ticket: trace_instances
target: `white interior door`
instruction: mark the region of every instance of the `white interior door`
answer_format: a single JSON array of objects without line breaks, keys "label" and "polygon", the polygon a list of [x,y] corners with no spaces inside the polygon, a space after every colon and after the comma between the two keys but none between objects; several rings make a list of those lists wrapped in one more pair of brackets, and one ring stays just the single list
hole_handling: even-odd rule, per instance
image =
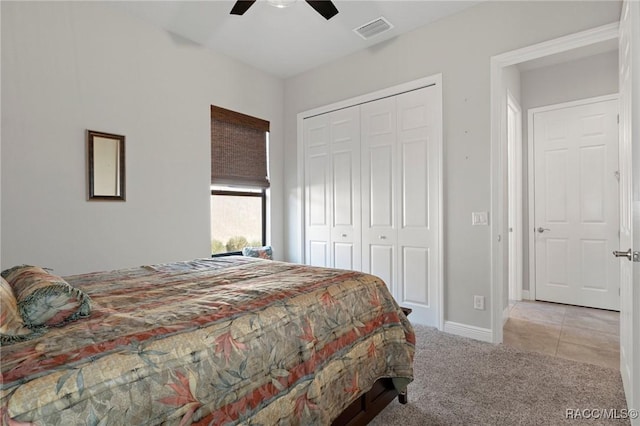
[{"label": "white interior door", "polygon": [[[619,56],[620,124],[620,240],[619,251],[640,251],[640,80],[637,75],[640,68],[640,3],[626,0],[623,4],[620,23]],[[640,410],[640,263],[629,261],[633,259],[621,257],[619,261],[621,301],[620,310],[620,367],[628,408]],[[640,426],[640,419],[632,419],[632,424]]]},{"label": "white interior door", "polygon": [[618,181],[618,127],[617,123],[618,103],[617,98],[608,97],[586,102],[578,102],[535,110],[533,114],[534,170],[535,228],[534,232],[536,272],[536,299],[540,300],[615,310],[619,310],[619,264],[610,254],[619,246]]}]

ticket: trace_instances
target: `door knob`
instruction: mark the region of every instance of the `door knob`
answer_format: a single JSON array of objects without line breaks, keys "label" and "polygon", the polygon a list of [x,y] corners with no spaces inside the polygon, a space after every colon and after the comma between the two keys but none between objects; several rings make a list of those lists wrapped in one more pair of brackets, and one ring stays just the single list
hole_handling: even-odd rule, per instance
[{"label": "door knob", "polygon": [[626,251],[613,251],[613,255],[616,257],[625,257],[630,261],[636,262],[640,262],[640,252],[636,251],[635,252],[630,249]]},{"label": "door knob", "polygon": [[538,233],[543,233],[545,231],[550,231],[550,229],[548,228],[538,227],[537,230]]}]

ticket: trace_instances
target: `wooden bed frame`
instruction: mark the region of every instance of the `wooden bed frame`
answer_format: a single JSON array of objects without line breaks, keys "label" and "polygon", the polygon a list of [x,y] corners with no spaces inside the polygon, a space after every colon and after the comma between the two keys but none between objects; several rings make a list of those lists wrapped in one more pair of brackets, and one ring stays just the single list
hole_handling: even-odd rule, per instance
[{"label": "wooden bed frame", "polygon": [[[351,404],[332,422],[332,426],[362,426],[366,425],[389,404],[397,397],[400,404],[408,404],[407,390],[401,393],[396,390],[390,378],[382,378],[375,382],[371,389],[356,400]],[[408,316],[412,310],[409,308],[401,307],[404,314]]]},{"label": "wooden bed frame", "polygon": [[394,400],[397,395],[400,404],[407,404],[407,398],[406,392],[400,394],[394,387],[391,379],[387,378],[383,378],[378,380],[368,392],[364,394],[344,410],[338,418],[333,421],[332,426],[363,426],[367,424],[389,404]]}]

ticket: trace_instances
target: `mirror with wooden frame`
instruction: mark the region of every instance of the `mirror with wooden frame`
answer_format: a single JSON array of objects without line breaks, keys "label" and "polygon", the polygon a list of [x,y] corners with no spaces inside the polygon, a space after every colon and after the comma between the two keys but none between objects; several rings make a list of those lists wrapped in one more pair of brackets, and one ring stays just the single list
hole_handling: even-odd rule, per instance
[{"label": "mirror with wooden frame", "polygon": [[88,176],[88,200],[125,200],[125,137],[119,135],[87,130]]}]

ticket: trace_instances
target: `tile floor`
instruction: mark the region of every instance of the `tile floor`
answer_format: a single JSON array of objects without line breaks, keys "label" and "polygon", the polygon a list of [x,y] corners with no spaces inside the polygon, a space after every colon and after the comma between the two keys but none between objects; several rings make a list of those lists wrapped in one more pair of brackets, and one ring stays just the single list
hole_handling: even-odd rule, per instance
[{"label": "tile floor", "polygon": [[594,364],[619,370],[619,313],[610,311],[558,304],[545,302],[521,301],[510,305],[509,318],[504,327],[504,344],[524,349],[581,362]]}]

